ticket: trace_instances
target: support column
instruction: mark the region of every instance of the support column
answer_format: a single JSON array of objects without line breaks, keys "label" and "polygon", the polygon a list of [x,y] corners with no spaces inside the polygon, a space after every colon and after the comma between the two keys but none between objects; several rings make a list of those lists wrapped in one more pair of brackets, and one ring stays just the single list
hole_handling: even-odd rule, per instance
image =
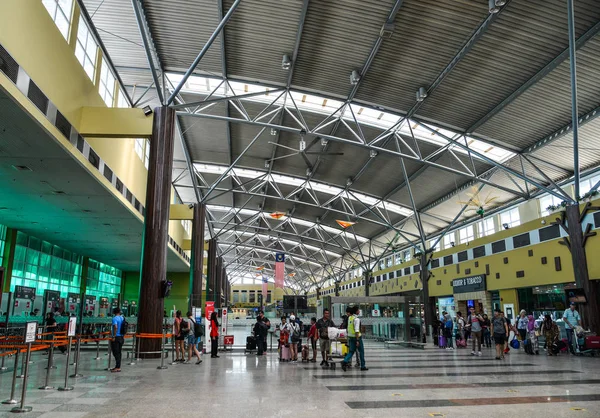
[{"label": "support column", "polygon": [[595,235],[595,232],[590,231],[590,224],[584,232],[581,223],[581,222],[590,207],[589,204],[584,207],[583,214],[580,214],[579,204],[566,206],[566,211],[567,231],[569,235],[569,240],[561,242],[567,245],[571,252],[575,280],[577,287],[582,288],[586,294],[587,303],[581,304],[577,307],[583,317],[584,326],[595,332],[600,332],[600,307],[598,301],[598,286],[596,281],[590,281],[585,248],[587,237]]},{"label": "support column", "polygon": [[370,287],[372,276],[372,272],[368,270],[366,270],[363,274],[363,275],[365,282],[365,287],[364,285],[365,291],[365,295],[367,298],[370,294]]},{"label": "support column", "polygon": [[[146,200],[146,209],[142,255],[142,264],[138,322],[137,331],[143,333],[161,334],[162,330],[164,303],[161,291],[161,281],[166,279],[167,271],[167,250],[173,157],[175,111],[171,108],[165,106],[154,108],[154,115],[152,136],[150,142],[150,155],[148,173]],[[139,353],[151,351],[158,353],[145,355],[141,357],[152,358],[159,357],[161,339],[140,339]]]},{"label": "support column", "polygon": [[223,271],[222,262],[222,257],[216,257],[216,268],[214,284],[214,292],[215,308],[221,308],[221,291]]},{"label": "support column", "polygon": [[199,203],[194,205],[193,212],[192,237],[191,236],[192,245],[190,265],[190,306],[202,307],[203,268],[204,259],[204,244],[205,208],[204,204]]},{"label": "support column", "polygon": [[427,252],[428,253],[422,253],[419,258],[420,262],[420,279],[422,284],[423,306],[424,313],[426,342],[427,344],[427,337],[431,337],[431,329],[435,316],[434,307],[435,309],[435,300],[429,296],[429,280],[431,275],[429,269],[431,258],[431,253]]},{"label": "support column", "polygon": [[209,240],[208,258],[207,275],[207,279],[206,300],[215,301],[215,279],[217,270],[216,265],[216,256],[217,242],[214,238]]},{"label": "support column", "polygon": [[0,290],[1,291],[6,293],[10,292],[12,273],[14,261],[16,243],[17,235],[17,230],[12,228],[7,228],[5,246],[4,250],[2,267],[4,267],[4,288]]}]

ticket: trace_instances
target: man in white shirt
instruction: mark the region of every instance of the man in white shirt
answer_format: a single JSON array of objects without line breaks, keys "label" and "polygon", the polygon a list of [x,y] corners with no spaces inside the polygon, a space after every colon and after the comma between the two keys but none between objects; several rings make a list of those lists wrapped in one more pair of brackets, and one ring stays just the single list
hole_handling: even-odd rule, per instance
[{"label": "man in white shirt", "polygon": [[349,363],[351,362],[355,351],[358,351],[361,365],[360,371],[367,371],[368,369],[366,366],[364,356],[364,349],[361,337],[360,326],[360,319],[357,314],[359,310],[358,306],[352,307],[351,315],[348,319],[348,325],[347,334],[349,346],[349,350],[341,363],[342,369],[346,371]]},{"label": "man in white shirt", "polygon": [[575,354],[574,349],[573,343],[574,333],[575,327],[581,325],[581,319],[579,314],[575,308],[575,302],[571,302],[569,308],[565,310],[563,315],[563,319],[565,326],[568,341],[569,349],[572,354]]}]

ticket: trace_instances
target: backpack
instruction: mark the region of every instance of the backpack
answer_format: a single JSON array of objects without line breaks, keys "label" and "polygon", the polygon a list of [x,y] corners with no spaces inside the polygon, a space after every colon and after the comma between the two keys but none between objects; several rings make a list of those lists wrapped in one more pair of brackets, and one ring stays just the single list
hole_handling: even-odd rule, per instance
[{"label": "backpack", "polygon": [[120,328],[120,332],[121,336],[125,336],[127,334],[128,330],[129,324],[125,318],[124,316]]},{"label": "backpack", "polygon": [[292,342],[296,342],[300,340],[300,329],[299,325],[295,323],[291,323],[291,329],[292,333],[291,334],[291,338]]},{"label": "backpack", "polygon": [[180,325],[180,334],[184,336],[186,336],[189,334],[190,330],[189,323],[184,319],[182,319]]},{"label": "backpack", "polygon": [[445,327],[446,328],[451,330],[453,327],[453,321],[450,319],[446,321],[444,325]]},{"label": "backpack", "polygon": [[201,324],[194,321],[194,336],[197,338],[204,336],[205,333],[204,328]]}]

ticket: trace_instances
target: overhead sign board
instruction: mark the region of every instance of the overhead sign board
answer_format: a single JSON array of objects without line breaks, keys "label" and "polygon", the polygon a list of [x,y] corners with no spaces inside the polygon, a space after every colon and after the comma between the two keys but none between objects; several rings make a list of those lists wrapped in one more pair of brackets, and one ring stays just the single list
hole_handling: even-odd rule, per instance
[{"label": "overhead sign board", "polygon": [[484,291],[486,290],[486,274],[471,276],[463,278],[455,279],[452,282],[453,290],[453,294],[462,293]]},{"label": "overhead sign board", "polygon": [[37,330],[37,322],[27,322],[26,325],[24,341],[26,344],[35,342],[36,338]]}]

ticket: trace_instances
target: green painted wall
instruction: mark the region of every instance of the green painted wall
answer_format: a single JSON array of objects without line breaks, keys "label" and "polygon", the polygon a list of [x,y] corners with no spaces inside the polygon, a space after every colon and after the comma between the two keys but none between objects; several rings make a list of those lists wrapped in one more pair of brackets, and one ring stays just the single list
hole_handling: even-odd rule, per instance
[{"label": "green painted wall", "polygon": [[[165,309],[169,312],[172,310],[174,305],[185,314],[188,308],[189,284],[190,278],[189,273],[185,272],[181,273],[168,273],[167,278],[173,282],[170,294],[170,296],[165,299]],[[123,299],[128,301],[135,300],[139,302],[139,290],[140,276],[138,272],[126,272],[125,275],[126,279],[123,288]]]}]

